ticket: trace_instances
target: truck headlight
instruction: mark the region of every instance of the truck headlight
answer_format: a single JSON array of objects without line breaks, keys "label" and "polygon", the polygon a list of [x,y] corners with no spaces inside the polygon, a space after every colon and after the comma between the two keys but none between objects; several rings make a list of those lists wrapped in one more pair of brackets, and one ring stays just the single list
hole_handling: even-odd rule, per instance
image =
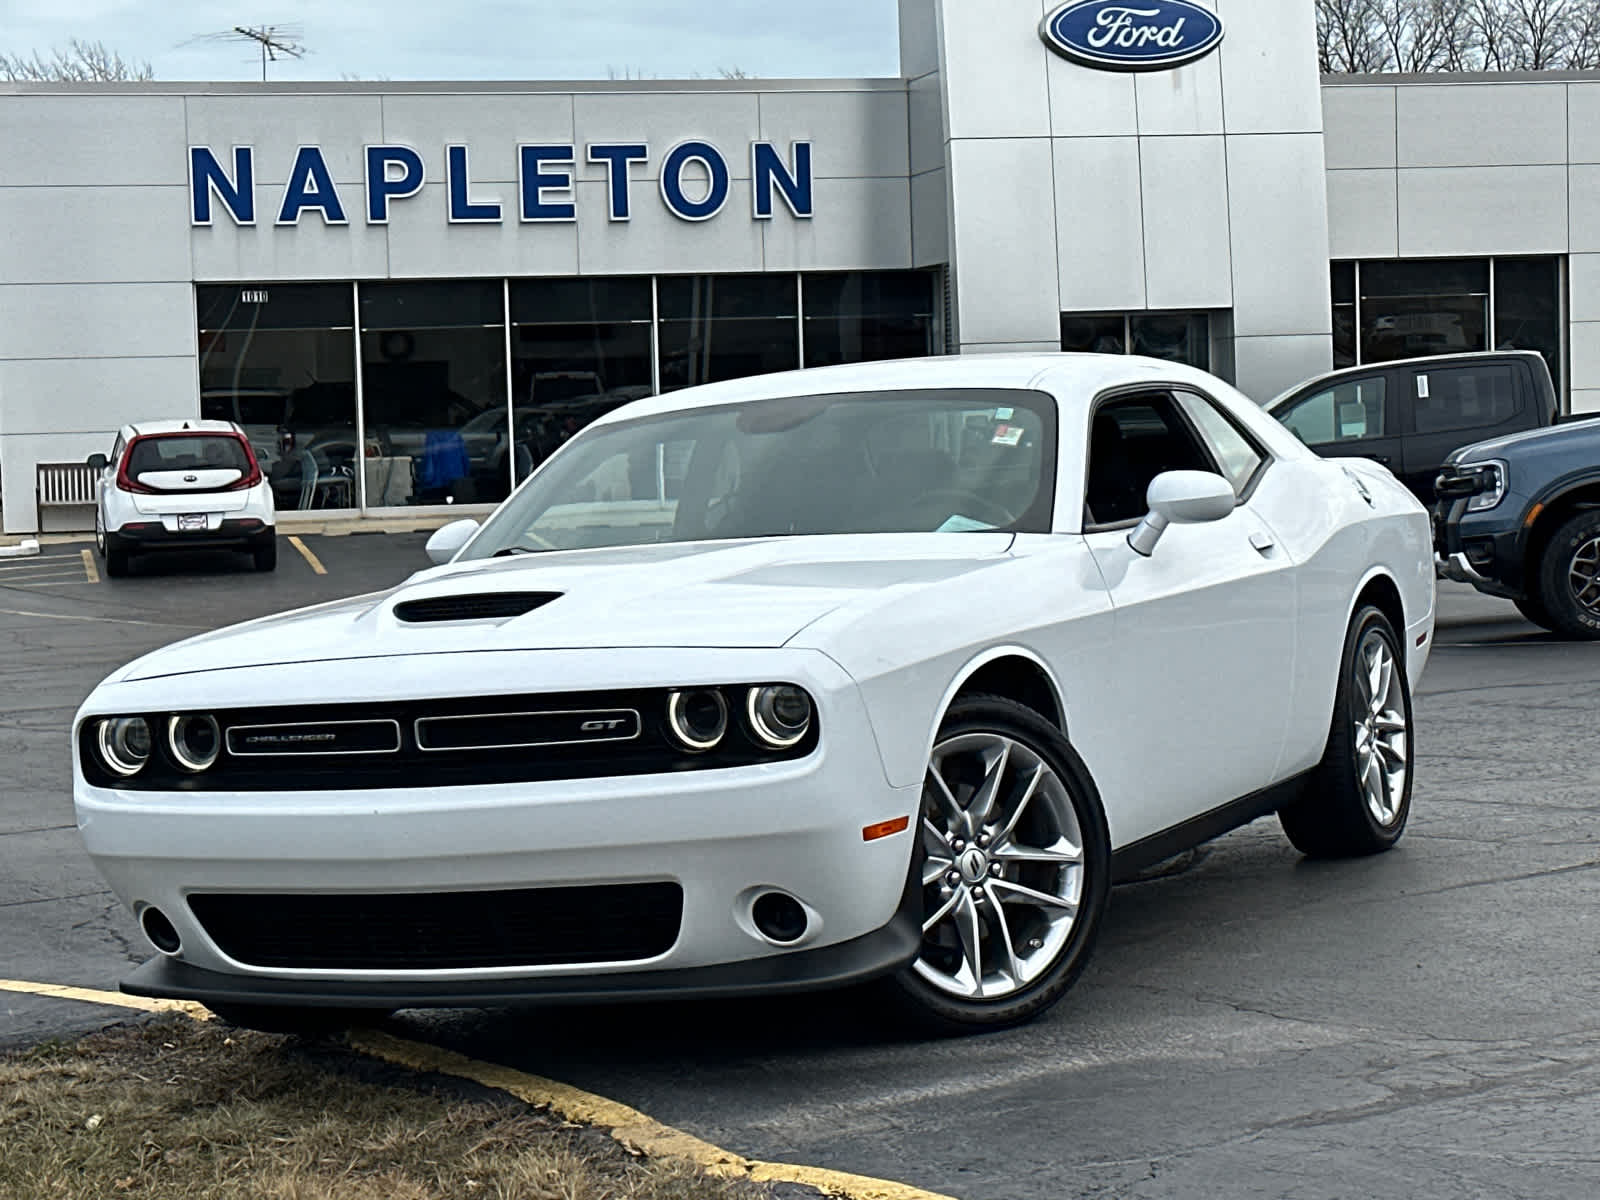
[{"label": "truck headlight", "polygon": [[1483,490],[1468,500],[1467,511],[1473,512],[1490,510],[1499,505],[1506,494],[1509,469],[1507,464],[1499,459],[1486,462],[1471,464],[1471,468],[1478,473],[1483,483]]}]

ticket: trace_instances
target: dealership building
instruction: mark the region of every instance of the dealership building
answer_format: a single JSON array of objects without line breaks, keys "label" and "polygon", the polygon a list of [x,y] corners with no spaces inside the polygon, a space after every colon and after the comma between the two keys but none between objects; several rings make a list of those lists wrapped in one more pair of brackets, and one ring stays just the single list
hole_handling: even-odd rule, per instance
[{"label": "dealership building", "polygon": [[981,0],[900,0],[899,79],[454,83],[0,85],[0,513],[6,533],[85,525],[39,489],[40,468],[109,450],[118,426],[146,418],[221,416],[245,425],[284,508],[386,516],[494,503],[585,421],[638,396],[758,372],[898,356],[1068,349],[1159,355],[1206,367],[1260,401],[1329,367],[1502,346],[1542,350],[1571,412],[1600,411],[1600,74],[1318,77],[1312,0]]}]

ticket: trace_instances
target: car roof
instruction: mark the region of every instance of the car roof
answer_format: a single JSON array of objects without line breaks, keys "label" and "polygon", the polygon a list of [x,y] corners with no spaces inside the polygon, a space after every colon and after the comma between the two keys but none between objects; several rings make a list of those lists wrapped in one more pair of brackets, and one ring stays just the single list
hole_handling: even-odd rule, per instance
[{"label": "car roof", "polygon": [[1137,356],[1081,353],[982,353],[884,361],[803,369],[696,386],[633,401],[591,423],[596,426],[696,408],[794,396],[947,388],[1050,390],[1063,400],[1080,400],[1086,411],[1093,398],[1108,388],[1130,384],[1187,383],[1214,393],[1229,386],[1211,374],[1174,362]]},{"label": "car roof", "polygon": [[1404,369],[1427,365],[1439,369],[1446,369],[1453,364],[1485,359],[1528,358],[1543,358],[1538,350],[1486,350],[1482,351],[1466,351],[1363,364],[1338,369],[1301,380],[1268,401],[1263,408],[1270,413],[1286,399],[1310,385],[1333,383],[1348,377],[1374,374],[1394,369]]},{"label": "car roof", "polygon": [[126,426],[124,431],[127,436],[147,436],[183,433],[208,434],[229,434],[242,435],[243,431],[234,422],[200,419],[140,421]]}]

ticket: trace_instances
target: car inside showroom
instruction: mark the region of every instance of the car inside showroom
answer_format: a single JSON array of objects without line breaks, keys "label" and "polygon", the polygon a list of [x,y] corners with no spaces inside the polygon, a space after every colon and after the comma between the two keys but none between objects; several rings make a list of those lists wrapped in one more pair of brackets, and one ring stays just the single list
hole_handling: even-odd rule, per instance
[{"label": "car inside showroom", "polygon": [[1320,76],[1312,2],[1230,0],[1221,44],[1131,71],[1099,52],[1079,53],[1039,26],[1038,4],[972,5],[900,0],[900,78],[471,83],[1,84],[0,485],[5,533],[88,527],[89,510],[47,480],[101,452],[129,420],[200,418],[233,421],[246,431],[280,510],[359,517],[495,504],[587,421],[645,395],[781,369],[947,353],[1072,350],[1151,355],[1211,370],[1261,403],[1328,368],[1471,350],[1533,349],[1545,356],[1565,413],[1600,409],[1600,359],[1587,332],[1600,316],[1600,134],[1600,78],[1580,73]]}]

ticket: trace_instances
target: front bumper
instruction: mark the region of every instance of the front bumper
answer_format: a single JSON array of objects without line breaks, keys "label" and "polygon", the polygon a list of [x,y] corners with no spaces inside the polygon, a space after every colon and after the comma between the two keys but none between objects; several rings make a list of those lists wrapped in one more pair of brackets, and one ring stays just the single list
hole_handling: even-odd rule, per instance
[{"label": "front bumper", "polygon": [[[666,677],[689,678],[689,663],[722,679],[793,678],[817,698],[823,741],[805,758],[719,769],[513,783],[352,790],[157,792],[94,787],[75,772],[78,819],[86,849],[117,895],[137,914],[153,906],[172,923],[181,941],[180,957],[147,963],[126,984],[140,994],[259,1003],[389,1006],[448,1005],[666,994],[695,995],[827,986],[895,969],[913,955],[919,928],[899,919],[915,841],[913,828],[867,842],[865,826],[918,813],[921,786],[891,787],[857,688],[831,661],[810,652],[670,652],[629,656]],[[652,958],[530,966],[474,966],[424,970],[270,966],[230,957],[194,913],[188,897],[203,894],[329,896],[472,892],[675,882],[683,892],[682,920],[670,948]],[[767,889],[788,892],[809,911],[802,938],[781,946],[762,936],[751,915],[754,899]],[[344,664],[349,694],[381,685],[388,659]],[[199,701],[246,672],[219,672],[181,685],[186,703]],[[150,689],[179,687],[175,679],[108,687],[142,709]],[[97,695],[91,703],[101,710],[118,702]],[[530,656],[553,664],[558,654]]]}]

